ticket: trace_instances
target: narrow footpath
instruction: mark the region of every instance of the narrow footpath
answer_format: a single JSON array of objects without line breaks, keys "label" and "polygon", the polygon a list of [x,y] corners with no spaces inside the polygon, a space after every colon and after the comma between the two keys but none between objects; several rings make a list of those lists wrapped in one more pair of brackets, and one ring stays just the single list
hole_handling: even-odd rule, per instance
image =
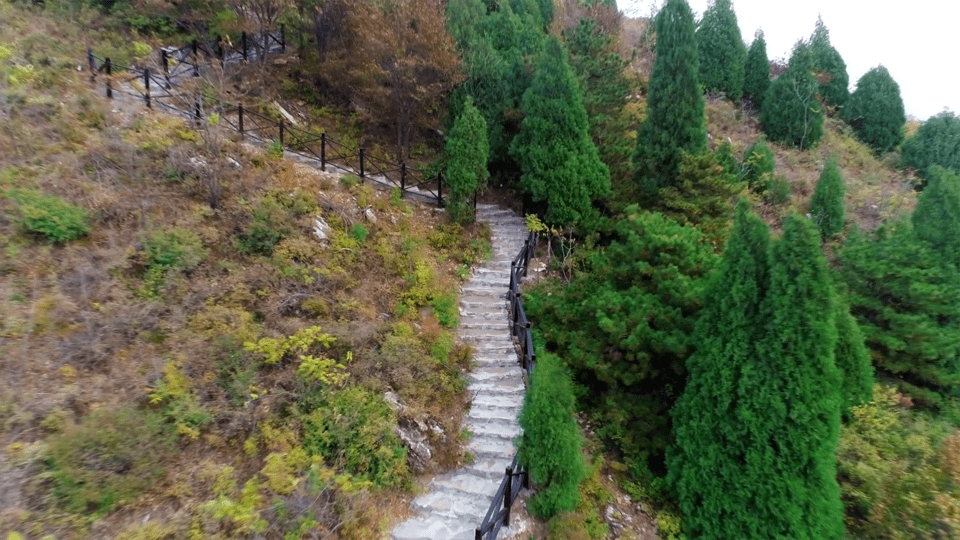
[{"label": "narrow footpath", "polygon": [[464,427],[473,434],[466,448],[474,461],[459,470],[434,478],[429,484],[425,493],[415,498],[411,506],[414,517],[396,527],[392,534],[392,540],[473,540],[476,528],[484,516],[515,453],[512,439],[520,433],[517,417],[523,403],[524,383],[510,331],[507,307],[507,296],[511,263],[522,247],[527,235],[524,219],[495,205],[478,205],[478,220],[488,223],[491,231],[492,259],[476,269],[462,288],[460,304],[461,322],[459,332],[461,339],[474,347],[474,369],[469,375],[468,391],[472,397],[472,403],[464,421]]}]

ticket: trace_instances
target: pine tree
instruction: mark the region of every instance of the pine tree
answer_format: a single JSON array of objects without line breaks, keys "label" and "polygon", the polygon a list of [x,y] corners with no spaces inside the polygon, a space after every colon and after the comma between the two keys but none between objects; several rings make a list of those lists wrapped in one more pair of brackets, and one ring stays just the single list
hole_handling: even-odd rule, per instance
[{"label": "pine tree", "polygon": [[769,287],[769,234],[767,226],[741,202],[738,206],[734,224],[718,269],[708,287],[694,337],[696,351],[687,361],[688,383],[672,412],[675,443],[669,448],[667,456],[668,482],[673,488],[685,518],[684,523],[690,538],[751,538],[745,532],[758,529],[752,510],[751,494],[759,480],[749,477],[741,464],[752,450],[749,426],[737,413],[747,402],[757,397],[741,393],[739,381],[756,361],[755,345],[765,324],[760,307]]},{"label": "pine tree", "polygon": [[679,172],[682,152],[697,153],[706,148],[706,134],[703,97],[699,81],[699,62],[694,31],[693,15],[685,0],[668,0],[656,17],[656,57],[650,79],[647,103],[647,116],[637,135],[637,145],[634,153],[640,197],[648,201],[662,188],[673,184]]},{"label": "pine tree", "polygon": [[722,92],[730,100],[739,100],[742,94],[744,77],[744,65],[746,53],[731,0],[713,0],[705,12],[696,30],[697,47],[700,61],[699,72],[701,85],[705,92]]},{"label": "pine tree", "polygon": [[823,239],[828,239],[841,232],[844,225],[844,183],[835,157],[831,156],[827,161],[822,171],[810,203],[810,215],[820,232]]},{"label": "pine tree", "polygon": [[634,205],[626,210],[627,217],[616,223],[616,240],[606,249],[591,256],[567,286],[529,294],[525,305],[529,317],[536,321],[550,349],[561,355],[571,369],[577,385],[586,389],[581,404],[597,418],[598,436],[612,442],[635,464],[662,468],[662,455],[670,436],[668,411],[682,390],[686,375],[684,362],[692,351],[691,336],[695,319],[700,308],[706,277],[717,259],[696,228],[680,225],[658,213],[642,212]]},{"label": "pine tree", "polygon": [[754,192],[761,193],[767,189],[772,178],[776,165],[776,157],[772,150],[766,142],[765,137],[761,134],[757,141],[752,144],[747,150],[744,155],[742,167],[742,175],[748,186]]},{"label": "pine tree", "polygon": [[837,338],[835,353],[835,362],[841,377],[840,391],[841,405],[841,413],[848,417],[853,407],[870,402],[872,396],[874,381],[874,373],[868,350],[865,343],[863,334],[855,319],[851,314],[849,305],[846,300],[837,298],[836,307],[836,316]]},{"label": "pine tree", "polygon": [[579,500],[579,484],[585,476],[586,469],[581,450],[582,437],[574,415],[574,397],[569,375],[561,364],[561,359],[552,354],[538,351],[536,368],[532,375],[530,387],[524,396],[524,403],[518,420],[523,431],[519,442],[518,459],[529,471],[531,480],[538,485],[539,490],[528,506],[531,514],[542,519],[548,519],[561,511],[573,511]]},{"label": "pine tree", "polygon": [[473,201],[475,196],[485,189],[488,176],[487,164],[489,157],[489,146],[487,140],[487,126],[481,114],[473,104],[472,99],[468,96],[461,113],[454,124],[446,143],[447,166],[446,177],[450,190],[446,208],[453,220],[461,222],[471,222],[474,217]]},{"label": "pine tree", "polygon": [[589,227],[599,215],[591,202],[606,196],[609,191],[609,171],[599,158],[597,150],[589,135],[589,126],[579,87],[568,64],[565,50],[555,37],[550,37],[530,88],[524,93],[523,110],[525,114],[520,131],[511,144],[511,153],[522,167],[521,186],[536,201],[546,202],[547,208],[544,218],[550,224],[562,226],[579,225]]},{"label": "pine tree", "polygon": [[762,31],[758,31],[747,54],[744,70],[743,97],[750,102],[755,110],[760,110],[766,93],[770,86],[770,71],[769,60],[767,56],[765,39]]},{"label": "pine tree", "polygon": [[944,168],[960,172],[960,118],[949,111],[944,111],[923,122],[915,135],[911,137],[904,142],[902,153],[902,165],[916,169],[922,175],[926,175],[928,169],[933,165],[938,165]]},{"label": "pine tree", "polygon": [[845,106],[843,116],[857,134],[858,138],[878,153],[890,151],[896,148],[903,139],[903,127],[906,121],[905,112],[898,85],[882,65],[870,70],[858,80],[857,87]]},{"label": "pine tree", "polygon": [[815,70],[820,74],[820,94],[827,105],[838,107],[844,107],[849,95],[849,77],[846,70],[846,65],[839,53],[830,43],[828,30],[824,24],[822,18],[818,16],[818,20],[810,40],[810,47]]},{"label": "pine tree", "polygon": [[902,392],[909,393],[917,402],[930,406],[939,405],[943,395],[956,392],[960,379],[958,356],[960,349],[960,285],[955,268],[950,267],[928,242],[919,240],[908,220],[880,228],[870,239],[855,231],[848,239],[840,253],[840,274],[849,291],[851,311],[858,321],[878,374],[893,378]]},{"label": "pine tree", "polygon": [[929,170],[926,188],[921,193],[911,219],[917,238],[925,242],[938,254],[944,262],[957,270],[960,278],[960,204],[960,174],[933,165]]},{"label": "pine tree", "polygon": [[823,134],[824,114],[817,97],[818,83],[813,73],[813,65],[809,46],[801,41],[794,46],[787,71],[773,82],[764,97],[760,118],[762,128],[771,141],[779,142],[805,149],[815,146]]},{"label": "pine tree", "polygon": [[740,412],[752,426],[749,432],[757,453],[747,455],[745,467],[751,477],[764,479],[752,493],[756,504],[753,509],[766,530],[755,538],[838,539],[844,535],[843,512],[836,477],[835,449],[839,435],[840,411],[839,376],[834,357],[836,344],[835,305],[825,259],[821,252],[818,232],[809,220],[791,214],[784,222],[782,238],[771,248],[770,284],[763,308],[766,331],[758,343],[757,363],[741,380],[742,392],[758,396]]}]

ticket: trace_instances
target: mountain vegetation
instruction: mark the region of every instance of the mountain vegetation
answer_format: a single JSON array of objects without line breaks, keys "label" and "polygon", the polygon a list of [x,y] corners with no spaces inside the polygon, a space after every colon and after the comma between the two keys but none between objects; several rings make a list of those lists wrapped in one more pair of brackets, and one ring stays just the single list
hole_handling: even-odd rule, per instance
[{"label": "mountain vegetation", "polygon": [[[663,538],[951,538],[959,535],[960,479],[960,119],[950,110],[907,128],[898,84],[881,65],[864,75],[850,95],[846,67],[822,19],[786,63],[769,59],[763,32],[743,43],[732,1],[714,0],[698,22],[685,0],[667,0],[651,19],[624,18],[613,2],[449,0],[168,2],[78,0],[34,4],[0,1],[0,334],[0,526],[11,538],[224,539],[378,538],[388,533],[422,482],[475,459],[463,450],[471,350],[457,339],[459,284],[490,251],[488,230],[472,221],[477,199],[521,209],[542,240],[521,297],[535,330],[537,364],[528,380],[516,451],[536,491],[526,500],[537,537],[596,539],[639,536],[615,510],[626,494],[640,502]],[[283,24],[287,51],[247,63],[219,66],[215,49],[189,84],[192,120],[165,113],[159,88],[151,111],[122,67],[111,77],[114,101],[102,96],[107,74],[89,70],[84,47],[120,65],[154,65],[157,50],[217,37],[226,48]],[[284,145],[256,127],[254,117],[270,118],[406,172],[443,191],[446,213],[404,200],[401,191],[379,192],[351,174],[325,172],[284,158]],[[231,128],[236,103],[250,111],[245,138]],[[411,442],[411,429],[430,452]]]}]

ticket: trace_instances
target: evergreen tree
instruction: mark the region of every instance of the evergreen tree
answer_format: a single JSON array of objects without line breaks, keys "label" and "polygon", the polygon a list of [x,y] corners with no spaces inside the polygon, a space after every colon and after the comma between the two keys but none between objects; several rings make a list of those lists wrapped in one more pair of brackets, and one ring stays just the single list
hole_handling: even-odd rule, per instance
[{"label": "evergreen tree", "polygon": [[757,360],[755,345],[766,325],[760,308],[769,288],[769,234],[767,226],[741,202],[738,206],[734,224],[718,269],[708,286],[694,339],[696,350],[687,361],[688,383],[672,412],[675,442],[667,453],[668,482],[673,488],[684,516],[684,524],[690,538],[748,539],[747,531],[759,529],[752,510],[752,494],[759,480],[748,476],[742,465],[752,451],[750,427],[738,412],[757,396],[742,394],[739,381]]},{"label": "evergreen tree", "polygon": [[591,137],[598,149],[601,159],[610,168],[611,186],[617,199],[630,201],[635,198],[628,195],[633,189],[633,168],[630,162],[633,145],[626,133],[630,131],[632,118],[624,112],[624,107],[634,92],[635,82],[624,74],[628,62],[619,55],[616,36],[602,30],[593,18],[582,18],[575,28],[563,32],[570,51],[570,64],[580,84],[589,121]]},{"label": "evergreen tree", "polygon": [[794,47],[787,71],[773,82],[764,97],[760,118],[763,130],[772,141],[779,142],[805,149],[815,146],[822,136],[824,116],[817,97],[818,83],[814,76],[812,59],[808,45],[800,41]]},{"label": "evergreen tree", "polygon": [[828,239],[841,232],[844,225],[844,183],[835,157],[831,156],[827,161],[822,171],[810,203],[810,215],[820,232],[823,239]]},{"label": "evergreen tree", "polygon": [[579,87],[568,64],[566,54],[560,42],[551,36],[530,88],[524,93],[523,110],[525,114],[520,131],[511,144],[511,153],[522,168],[521,185],[535,202],[546,201],[547,209],[544,218],[550,224],[564,226],[581,225],[589,228],[599,215],[591,201],[605,197],[609,191],[609,171],[599,158],[597,150],[589,135],[589,126]]},{"label": "evergreen tree", "polygon": [[663,211],[665,215],[672,217],[682,224],[689,223],[702,231],[705,240],[711,244],[717,252],[721,250],[726,238],[731,221],[732,199],[743,190],[743,183],[731,182],[726,170],[713,152],[705,151],[697,155],[683,154],[679,176],[675,185],[662,189],[659,193],[656,209]]},{"label": "evergreen tree", "polygon": [[586,468],[581,450],[582,437],[574,415],[574,397],[569,375],[561,364],[560,357],[538,350],[536,368],[531,377],[530,387],[524,396],[524,403],[518,420],[523,431],[519,442],[518,459],[529,471],[531,480],[538,485],[538,492],[532,499],[528,508],[533,515],[542,519],[548,519],[558,513],[574,510],[579,500],[579,484],[585,476]]},{"label": "evergreen tree", "polygon": [[668,455],[669,482],[677,493],[690,537],[713,539],[840,539],[843,535],[842,508],[835,476],[834,451],[839,433],[839,377],[832,357],[836,341],[833,297],[816,232],[807,221],[792,215],[785,221],[783,238],[768,252],[766,226],[741,205],[717,276],[711,283],[696,334],[697,351],[688,362],[690,377],[685,391],[673,411],[676,442]]},{"label": "evergreen tree", "polygon": [[662,467],[663,452],[670,437],[668,410],[682,390],[686,376],[684,361],[692,351],[690,336],[700,307],[706,278],[716,259],[696,228],[680,225],[658,213],[640,212],[635,204],[626,210],[627,217],[616,224],[616,239],[606,250],[592,254],[567,286],[530,291],[525,305],[528,315],[536,321],[550,349],[561,355],[571,368],[576,384],[583,389],[579,402],[597,418],[598,435],[618,447],[631,462],[653,468]]},{"label": "evergreen tree", "polygon": [[905,141],[902,152],[902,166],[915,168],[921,175],[925,175],[929,167],[936,165],[955,171],[960,172],[960,118],[948,111],[944,111],[923,122],[915,135]]},{"label": "evergreen tree", "polygon": [[841,411],[844,416],[849,416],[853,407],[870,402],[872,397],[874,381],[874,374],[868,350],[865,344],[864,337],[855,319],[851,314],[849,305],[845,299],[836,301],[836,315],[837,341],[835,351],[835,362],[841,377],[840,391],[841,405]]},{"label": "evergreen tree", "polygon": [[929,170],[926,188],[921,193],[911,219],[917,238],[925,242],[938,254],[944,263],[957,270],[960,278],[960,214],[960,174],[933,165]]},{"label": "evergreen tree", "polygon": [[762,31],[758,31],[747,53],[744,70],[743,97],[750,102],[756,110],[760,110],[766,93],[770,85],[770,71],[769,60],[767,56],[765,39]]},{"label": "evergreen tree", "polygon": [[810,47],[815,70],[820,74],[820,94],[827,105],[841,107],[845,105],[849,95],[849,76],[846,70],[846,65],[839,53],[830,43],[828,30],[824,24],[822,18],[818,16],[818,20],[810,40]]},{"label": "evergreen tree", "polygon": [[700,64],[699,69],[701,86],[705,92],[722,92],[729,100],[739,100],[742,94],[746,52],[731,0],[712,0],[696,30],[696,38]]},{"label": "evergreen tree", "polygon": [[903,128],[906,121],[905,112],[898,85],[882,65],[870,70],[859,79],[856,89],[850,97],[844,109],[844,117],[857,134],[858,138],[878,153],[886,152],[894,149],[903,140]]},{"label": "evergreen tree", "polygon": [[911,394],[918,402],[933,406],[939,404],[942,395],[955,392],[960,381],[960,368],[957,364],[960,347],[960,284],[956,270],[943,262],[943,258],[926,242],[917,239],[909,221],[903,221],[879,229],[870,239],[857,232],[851,234],[840,253],[840,274],[850,293],[851,312],[859,322],[878,374],[895,378],[901,391]]},{"label": "evergreen tree", "polygon": [[464,222],[472,221],[474,217],[473,201],[476,195],[485,189],[488,176],[487,164],[489,156],[489,146],[487,140],[487,126],[481,114],[473,104],[472,98],[467,97],[462,111],[453,126],[446,142],[447,168],[446,177],[450,190],[446,210],[455,221]]},{"label": "evergreen tree", "polygon": [[759,396],[740,413],[751,423],[750,438],[757,445],[755,454],[747,456],[745,467],[751,476],[763,479],[753,494],[758,505],[753,509],[766,531],[755,538],[838,539],[844,535],[843,512],[836,477],[835,449],[839,435],[840,407],[840,376],[835,364],[836,333],[834,300],[825,260],[821,252],[818,232],[809,220],[791,214],[784,222],[782,238],[772,246],[771,254],[770,284],[763,308],[767,330],[758,343],[757,364],[740,380],[743,393]]},{"label": "evergreen tree", "polygon": [[775,155],[766,142],[765,137],[761,134],[757,141],[749,147],[744,155],[742,167],[742,175],[748,186],[754,192],[761,193],[766,190],[772,178],[776,165],[776,159]]},{"label": "evergreen tree", "polygon": [[668,0],[656,17],[656,57],[650,79],[647,103],[647,116],[638,133],[634,161],[638,168],[637,179],[640,197],[649,201],[662,188],[673,184],[678,175],[683,151],[694,154],[706,148],[706,134],[703,97],[698,78],[699,65],[692,13],[685,0]]}]

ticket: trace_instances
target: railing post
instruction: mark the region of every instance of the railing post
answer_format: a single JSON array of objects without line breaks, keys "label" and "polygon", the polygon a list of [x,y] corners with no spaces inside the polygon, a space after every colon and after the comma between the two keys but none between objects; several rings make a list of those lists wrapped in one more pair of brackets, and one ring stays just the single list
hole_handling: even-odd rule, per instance
[{"label": "railing post", "polygon": [[402,199],[405,190],[406,170],[406,163],[402,161],[400,169],[400,190],[401,188],[400,195]]},{"label": "railing post", "polygon": [[480,527],[477,527],[475,531],[475,540],[482,540],[482,532]]},{"label": "railing post", "polygon": [[194,63],[194,67],[193,76],[195,77],[199,77],[199,67],[198,46],[198,42],[195,38],[191,44],[192,51]]},{"label": "railing post", "polygon": [[106,97],[111,98],[112,100],[113,94],[111,80],[112,69],[112,65],[111,61],[108,56],[105,60],[104,66],[107,77],[106,86]]},{"label": "railing post", "polygon": [[87,52],[88,60],[90,72],[90,79],[92,83],[95,79],[96,71],[97,71],[95,59],[91,49],[88,47]]},{"label": "railing post", "polygon": [[219,59],[221,67],[221,69],[224,65],[225,59],[225,51],[222,45],[222,37],[217,34],[215,42],[215,53]]},{"label": "railing post", "polygon": [[165,85],[166,89],[170,90],[169,75],[169,58],[168,53],[165,49],[161,49],[161,62],[164,73],[165,80],[166,84]]},{"label": "railing post", "polygon": [[326,158],[325,154],[326,146],[326,134],[322,132],[321,137],[321,170],[326,172]]},{"label": "railing post", "polygon": [[506,487],[503,500],[505,513],[503,524],[509,528],[512,491],[512,476],[513,472],[512,467],[506,467]]},{"label": "railing post", "polygon": [[242,57],[245,62],[248,61],[248,54],[247,35],[245,31],[241,33],[241,39]]},{"label": "railing post", "polygon": [[285,25],[281,23],[280,28],[280,39],[281,53],[285,53]]},{"label": "railing post", "polygon": [[238,107],[238,130],[242,139],[244,132],[244,122],[243,107],[241,103]]},{"label": "railing post", "polygon": [[444,206],[442,195],[442,173],[438,171],[437,176],[438,189],[437,194],[437,204],[439,208]]},{"label": "railing post", "polygon": [[280,120],[278,125],[279,127],[279,141],[282,148],[284,144],[284,124],[283,120]]},{"label": "railing post", "polygon": [[144,69],[145,101],[147,108],[152,108],[150,90],[150,70],[148,67]]},{"label": "railing post", "polygon": [[359,152],[359,178],[365,178],[364,161],[364,151],[363,147],[360,147]]},{"label": "railing post", "polygon": [[200,99],[199,97],[195,99],[194,118],[195,122],[199,125],[201,117],[200,108]]}]

